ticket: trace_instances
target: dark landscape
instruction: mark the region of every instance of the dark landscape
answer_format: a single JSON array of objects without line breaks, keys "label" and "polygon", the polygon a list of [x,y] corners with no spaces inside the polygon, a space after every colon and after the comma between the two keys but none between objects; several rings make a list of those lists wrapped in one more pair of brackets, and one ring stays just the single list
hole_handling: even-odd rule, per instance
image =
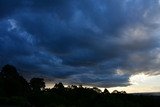
[{"label": "dark landscape", "polygon": [[132,94],[128,94],[124,91],[120,91],[120,92],[116,90],[111,93],[106,89],[102,92],[101,91],[101,90],[96,87],[90,88],[85,88],[81,85],[77,86],[75,85],[71,85],[67,87],[64,87],[62,83],[57,83],[53,88],[49,89],[45,89],[45,83],[43,78],[33,78],[28,82],[20,75],[18,73],[15,67],[11,65],[5,65],[2,69],[0,73],[0,107],[148,107],[159,107],[160,105],[160,96],[149,95],[141,94],[137,95]]}]

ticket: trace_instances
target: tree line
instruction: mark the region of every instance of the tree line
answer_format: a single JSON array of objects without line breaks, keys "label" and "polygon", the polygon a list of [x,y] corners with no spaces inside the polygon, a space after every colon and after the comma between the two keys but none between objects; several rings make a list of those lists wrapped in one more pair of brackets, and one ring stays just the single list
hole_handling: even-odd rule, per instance
[{"label": "tree line", "polygon": [[[5,65],[2,69],[0,73],[0,87],[1,95],[12,96],[16,95],[19,96],[24,96],[32,92],[36,92],[45,91],[45,83],[43,78],[33,78],[28,82],[25,80],[23,76],[19,75],[19,73],[18,73],[16,68],[14,66],[10,65]],[[83,86],[81,85],[78,86],[74,85],[70,85],[65,89],[64,85],[61,83],[56,83],[54,87],[53,88],[61,90],[63,89],[64,90],[72,89],[83,88]],[[100,89],[96,87],[92,87],[94,88],[89,88],[98,93],[102,93]],[[115,89],[112,93],[126,94],[126,92],[124,91],[120,91],[120,92],[116,90]],[[106,88],[103,93],[108,94],[109,94],[109,92]],[[48,90],[47,88],[46,90]]]},{"label": "tree line", "polygon": [[45,82],[43,78],[32,78],[29,82],[25,80],[23,76],[19,75],[16,68],[14,66],[10,65],[6,65],[1,69],[0,76],[0,106],[5,105],[15,105],[18,107],[91,107],[89,106],[98,107],[105,107],[109,106],[116,107],[133,107],[144,107],[150,105],[153,107],[158,107],[160,98],[158,97],[137,96],[128,94],[127,95],[125,91],[119,91],[115,90],[111,93],[106,89],[102,92],[99,88],[95,87],[91,88],[86,88],[81,85],[78,86],[74,85],[70,85],[67,87],[63,87],[65,86],[61,83],[56,83],[53,88],[49,89],[45,88]]}]

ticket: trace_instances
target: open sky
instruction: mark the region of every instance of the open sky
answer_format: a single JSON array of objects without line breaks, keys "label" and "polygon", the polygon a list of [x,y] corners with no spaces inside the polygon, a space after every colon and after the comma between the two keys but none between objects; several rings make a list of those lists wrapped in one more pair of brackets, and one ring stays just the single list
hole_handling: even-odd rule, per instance
[{"label": "open sky", "polygon": [[65,84],[82,84],[88,86],[94,86],[113,89],[125,90],[129,92],[160,92],[160,0],[0,0],[0,68],[6,64],[11,64],[18,68],[19,72],[27,78],[29,79],[33,77],[41,77],[46,78],[47,83],[56,82],[62,82]]}]

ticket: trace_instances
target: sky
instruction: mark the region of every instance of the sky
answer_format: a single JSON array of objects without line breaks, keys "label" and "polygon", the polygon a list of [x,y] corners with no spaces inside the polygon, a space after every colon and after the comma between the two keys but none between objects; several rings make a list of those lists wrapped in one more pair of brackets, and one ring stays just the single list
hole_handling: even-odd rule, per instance
[{"label": "sky", "polygon": [[35,77],[41,77],[45,78],[47,84],[51,83],[62,82],[65,84],[73,84],[77,85],[80,84],[88,86],[95,86],[103,88],[125,90],[128,92],[160,92],[160,23],[160,0],[0,0],[0,67],[2,67],[6,64],[14,65],[18,70],[21,75],[28,79]]}]

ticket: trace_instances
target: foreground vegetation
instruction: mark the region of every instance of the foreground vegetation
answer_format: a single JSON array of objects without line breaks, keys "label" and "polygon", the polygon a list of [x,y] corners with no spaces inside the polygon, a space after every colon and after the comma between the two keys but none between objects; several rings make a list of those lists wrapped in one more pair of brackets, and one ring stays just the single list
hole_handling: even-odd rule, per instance
[{"label": "foreground vegetation", "polygon": [[73,85],[66,87],[64,87],[62,83],[55,84],[55,86],[51,89],[45,89],[45,84],[44,79],[40,78],[32,78],[29,83],[21,76],[17,72],[16,68],[10,65],[5,65],[2,69],[0,73],[0,107],[14,106],[15,107],[159,107],[160,105],[160,97],[158,96],[149,96],[135,95],[127,94],[123,91],[121,92],[115,91],[111,94],[106,88],[102,93],[101,90],[96,87],[90,88],[84,88],[84,87],[80,85],[80,86]]}]

